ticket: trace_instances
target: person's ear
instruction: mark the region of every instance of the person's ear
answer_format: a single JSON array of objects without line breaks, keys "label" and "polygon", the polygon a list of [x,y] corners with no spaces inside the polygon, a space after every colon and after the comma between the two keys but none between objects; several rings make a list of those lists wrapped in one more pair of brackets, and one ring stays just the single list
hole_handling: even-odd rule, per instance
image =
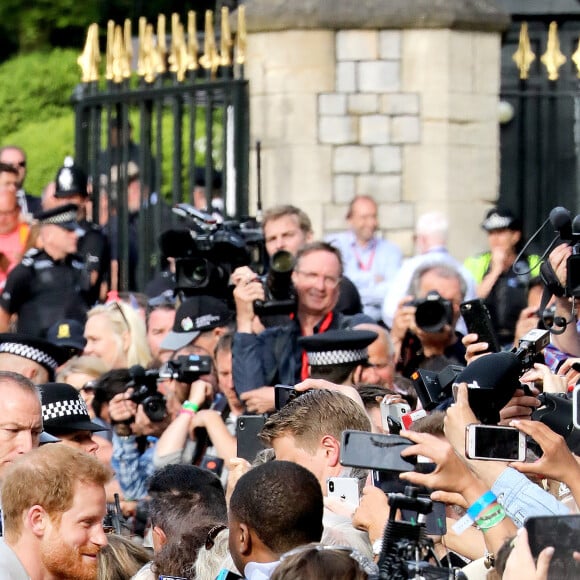
[{"label": "person's ear", "polygon": [[152,539],[153,543],[154,551],[157,552],[167,543],[167,537],[165,533],[161,528],[157,526],[152,526]]},{"label": "person's ear", "polygon": [[252,550],[252,536],[249,527],[244,523],[239,523],[239,526],[235,533],[239,534],[239,541],[238,545],[239,549],[241,555],[246,556],[250,554]]},{"label": "person's ear", "polygon": [[29,529],[37,537],[42,537],[46,530],[47,525],[50,519],[47,513],[43,507],[39,505],[35,505],[28,509],[25,515],[25,527]]},{"label": "person's ear", "polygon": [[327,463],[330,467],[334,467],[340,464],[340,442],[336,438],[331,435],[325,435],[322,439],[320,444],[323,450]]}]

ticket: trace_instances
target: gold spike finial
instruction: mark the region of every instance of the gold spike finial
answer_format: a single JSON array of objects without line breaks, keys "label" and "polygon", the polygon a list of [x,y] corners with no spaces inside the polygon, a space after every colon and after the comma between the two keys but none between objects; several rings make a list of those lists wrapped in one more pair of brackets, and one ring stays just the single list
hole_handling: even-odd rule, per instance
[{"label": "gold spike finial", "polygon": [[114,27],[113,46],[113,64],[112,68],[113,76],[113,82],[118,83],[122,82],[124,75],[124,54],[125,56],[122,27],[118,25]]},{"label": "gold spike finial", "polygon": [[188,34],[187,43],[188,65],[188,70],[196,70],[199,68],[198,61],[198,53],[199,49],[197,37],[196,22],[196,11],[188,11],[188,22],[187,26]]},{"label": "gold spike finial", "polygon": [[574,63],[576,65],[577,73],[577,77],[580,78],[580,39],[579,39],[577,48],[576,49],[571,58],[571,59]]},{"label": "gold spike finial", "polygon": [[188,56],[185,42],[183,26],[180,21],[178,13],[174,13],[172,16],[172,38],[171,51],[169,57],[170,71],[176,73],[176,78],[180,83],[184,80],[188,65]]},{"label": "gold spike finial", "polygon": [[229,8],[225,6],[221,8],[221,43],[220,66],[231,66],[232,62],[231,55],[232,40],[229,19]]},{"label": "gold spike finial", "polygon": [[138,23],[138,51],[137,70],[137,74],[142,77],[145,75],[145,61],[147,57],[146,54],[146,48],[145,39],[147,22],[145,17],[140,17]]},{"label": "gold spike finial", "polygon": [[166,62],[167,54],[166,31],[166,19],[164,14],[159,14],[158,18],[157,33],[157,43],[155,61],[156,73],[161,74],[165,73],[167,69]]},{"label": "gold spike finial", "polygon": [[122,73],[124,78],[131,78],[131,67],[133,54],[132,37],[132,28],[130,19],[125,19],[124,23],[123,40],[123,50],[122,67],[123,71]]},{"label": "gold spike finial", "polygon": [[81,55],[78,57],[77,62],[81,68],[82,74],[82,82],[91,82],[98,81],[99,75],[100,54],[98,40],[98,25],[94,23],[89,26],[87,32],[87,36],[84,49]]},{"label": "gold spike finial", "polygon": [[107,24],[107,30],[106,53],[106,69],[105,78],[108,80],[113,80],[113,63],[114,59],[113,54],[113,48],[115,29],[115,24],[113,20],[109,20]]},{"label": "gold spike finial", "polygon": [[556,81],[559,77],[559,70],[567,60],[563,53],[560,50],[560,44],[558,36],[558,29],[556,21],[550,22],[546,52],[541,56],[541,62],[545,65],[548,72],[548,77],[550,81]]},{"label": "gold spike finial", "polygon": [[238,19],[236,41],[237,54],[236,57],[236,62],[241,65],[245,64],[246,52],[247,35],[246,28],[245,7],[244,3],[238,6]]},{"label": "gold spike finial", "polygon": [[529,70],[531,65],[536,58],[534,52],[532,51],[528,31],[528,26],[527,22],[522,22],[520,30],[518,47],[517,51],[513,54],[512,59],[516,64],[520,72],[520,79],[524,80],[528,79]]},{"label": "gold spike finial", "polygon": [[203,68],[211,71],[211,76],[214,76],[219,64],[219,58],[217,54],[214,29],[213,24],[213,11],[207,10],[205,14],[205,29],[204,50],[204,54],[200,59],[200,63]]}]

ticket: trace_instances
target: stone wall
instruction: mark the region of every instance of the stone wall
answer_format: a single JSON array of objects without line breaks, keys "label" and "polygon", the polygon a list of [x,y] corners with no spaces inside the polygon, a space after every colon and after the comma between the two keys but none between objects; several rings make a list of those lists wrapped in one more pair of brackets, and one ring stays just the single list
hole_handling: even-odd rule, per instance
[{"label": "stone wall", "polygon": [[[262,11],[259,30],[250,29],[250,0],[246,75],[250,82],[251,139],[262,141],[262,186],[264,207],[288,202],[302,207],[311,216],[317,235],[344,229],[347,204],[355,194],[370,194],[378,201],[380,223],[384,236],[398,243],[408,255],[412,253],[413,225],[418,214],[435,209],[446,211],[451,221],[450,249],[461,258],[481,249],[484,239],[478,226],[486,209],[497,197],[499,181],[499,133],[497,115],[500,63],[500,34],[481,25],[482,33],[466,25],[460,30],[430,19],[428,27],[390,28],[384,21],[358,22],[356,28],[345,27],[349,14],[341,13],[341,27],[334,28],[327,21],[323,30],[312,25],[317,7],[308,0],[297,1],[296,7],[307,4],[294,31],[291,20],[281,5],[276,9],[285,17],[269,30]],[[251,193],[256,191],[255,161],[251,167]]]}]

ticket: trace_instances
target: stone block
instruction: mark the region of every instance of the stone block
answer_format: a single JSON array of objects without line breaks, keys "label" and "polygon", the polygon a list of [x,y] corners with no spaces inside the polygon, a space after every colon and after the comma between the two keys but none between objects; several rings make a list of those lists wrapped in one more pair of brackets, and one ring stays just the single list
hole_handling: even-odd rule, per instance
[{"label": "stone block", "polygon": [[449,126],[450,124],[448,120],[428,119],[422,122],[421,131],[422,129],[422,143],[426,145],[431,145],[446,146],[449,142]]},{"label": "stone block", "polygon": [[295,144],[313,144],[318,142],[316,96],[313,94],[309,95],[299,94],[281,95],[277,94],[266,96],[255,96],[250,99],[250,112],[251,134],[252,140],[259,139],[266,145],[276,143],[284,145]]},{"label": "stone block", "polygon": [[413,116],[402,116],[398,117],[393,117],[391,121],[391,143],[419,143],[421,138],[421,133],[420,118]]},{"label": "stone block", "polygon": [[497,33],[474,32],[474,66],[475,70],[474,77],[474,91],[479,94],[498,95],[500,84],[500,74],[501,70],[499,65],[501,58],[501,35]]},{"label": "stone block", "polygon": [[473,33],[469,31],[451,31],[449,39],[449,56],[450,60],[449,79],[449,90],[460,93],[462,92],[469,93],[473,92],[475,67],[474,58]]},{"label": "stone block", "polygon": [[355,183],[355,175],[336,175],[333,179],[333,202],[340,204],[347,204],[353,199],[356,194]]},{"label": "stone block", "polygon": [[450,30],[413,29],[403,31],[402,48],[402,92],[416,92],[422,94],[426,92],[435,93],[446,93],[449,89],[449,42]]},{"label": "stone block", "polygon": [[376,60],[378,56],[378,32],[375,30],[344,30],[336,32],[336,57],[337,61],[347,61]]},{"label": "stone block", "polygon": [[374,61],[357,63],[358,71],[358,89],[364,93],[373,93],[396,92],[400,90],[400,66],[398,62],[394,61],[383,61]]},{"label": "stone block", "polygon": [[335,174],[346,173],[366,173],[370,171],[371,165],[371,152],[369,147],[357,146],[340,146],[334,148],[333,170]]},{"label": "stone block", "polygon": [[365,94],[355,93],[347,96],[347,109],[349,114],[360,115],[364,115],[376,113],[378,112],[379,104],[379,96],[375,94]]},{"label": "stone block", "polygon": [[489,121],[497,123],[498,117],[498,95],[484,95],[472,93],[464,93],[450,92],[448,96],[449,103],[448,116],[450,120],[462,122],[477,121]]},{"label": "stone block", "polygon": [[413,228],[414,224],[414,210],[413,205],[409,203],[400,202],[398,203],[383,203],[379,205],[378,219],[381,227],[388,230],[395,229]]},{"label": "stone block", "polygon": [[395,146],[377,146],[372,148],[372,165],[374,173],[401,173],[402,169],[402,158],[401,147]]},{"label": "stone block", "polygon": [[386,202],[393,203],[401,201],[401,175],[387,175],[369,174],[367,175],[359,175],[356,179],[356,195],[370,195],[379,203]]},{"label": "stone block", "polygon": [[336,64],[336,91],[340,93],[353,93],[357,91],[356,74],[356,66],[354,62],[340,62]]},{"label": "stone block", "polygon": [[337,205],[339,204],[332,205],[327,204],[323,208],[323,225],[322,229],[324,232],[337,231],[343,231],[348,228],[345,218],[347,211],[348,204]]},{"label": "stone block", "polygon": [[449,123],[449,143],[454,145],[479,146],[486,147],[499,146],[499,130],[498,123],[488,122],[484,123],[480,122],[475,122],[467,123]]},{"label": "stone block", "polygon": [[389,117],[382,115],[364,115],[359,118],[359,140],[362,145],[380,145],[390,143],[390,133],[389,129],[390,121]]},{"label": "stone block", "polygon": [[351,116],[323,116],[318,119],[319,133],[319,141],[324,144],[343,145],[356,143],[357,139],[357,119]]},{"label": "stone block", "polygon": [[393,116],[408,115],[419,115],[420,111],[420,99],[419,94],[407,93],[401,93],[397,94],[385,94],[380,97],[380,112]]},{"label": "stone block", "polygon": [[382,228],[383,233],[383,237],[396,244],[401,250],[406,258],[414,255],[414,232],[412,228],[398,229],[390,229]]},{"label": "stone block", "polygon": [[327,93],[318,95],[318,110],[320,115],[345,115],[347,111],[347,99],[346,95],[334,93]]},{"label": "stone block", "polygon": [[402,35],[401,31],[395,30],[383,30],[379,32],[379,58],[385,60],[399,60],[401,57],[401,41]]},{"label": "stone block", "polygon": [[418,202],[425,199],[436,200],[442,200],[446,198],[447,194],[448,164],[448,149],[437,145],[409,145],[404,148],[403,165],[403,201]]}]

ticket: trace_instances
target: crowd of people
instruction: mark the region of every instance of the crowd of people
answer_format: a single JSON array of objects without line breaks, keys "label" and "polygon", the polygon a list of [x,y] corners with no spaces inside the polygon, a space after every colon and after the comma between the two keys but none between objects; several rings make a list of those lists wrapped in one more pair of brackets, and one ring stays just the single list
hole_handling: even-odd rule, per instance
[{"label": "crowd of people", "polygon": [[[224,284],[232,294],[180,287],[172,270],[145,293],[112,291],[110,272],[119,267],[105,230],[89,220],[90,189],[81,168],[67,161],[43,196],[41,208],[23,188],[27,158],[18,146],[0,149],[0,469],[1,501],[0,578],[105,580],[170,578],[341,579],[412,577],[406,561],[419,559],[426,570],[459,568],[467,578],[580,578],[577,507],[580,501],[580,440],[572,419],[572,394],[580,374],[580,328],[566,279],[571,247],[563,242],[547,257],[550,303],[541,299],[540,256],[522,254],[522,224],[507,208],[491,208],[482,221],[489,249],[460,263],[447,249],[448,221],[440,211],[422,215],[416,220],[416,255],[405,259],[397,245],[380,237],[377,201],[367,195],[353,198],[345,218],[346,230],[317,241],[308,214],[290,204],[268,208],[261,219],[265,252],[273,262],[281,256],[292,264],[286,280],[291,307],[263,309],[271,298],[268,277],[247,264],[233,268]],[[479,425],[507,426],[529,438],[526,457],[494,456],[490,449],[472,451],[466,432]],[[477,300],[488,316],[500,353],[465,327],[460,305]],[[544,309],[558,324],[558,334],[539,330],[549,325]],[[349,448],[349,434],[360,432],[358,448]],[[538,528],[547,532],[544,544],[535,536]],[[139,180],[137,166],[127,173]]]}]

